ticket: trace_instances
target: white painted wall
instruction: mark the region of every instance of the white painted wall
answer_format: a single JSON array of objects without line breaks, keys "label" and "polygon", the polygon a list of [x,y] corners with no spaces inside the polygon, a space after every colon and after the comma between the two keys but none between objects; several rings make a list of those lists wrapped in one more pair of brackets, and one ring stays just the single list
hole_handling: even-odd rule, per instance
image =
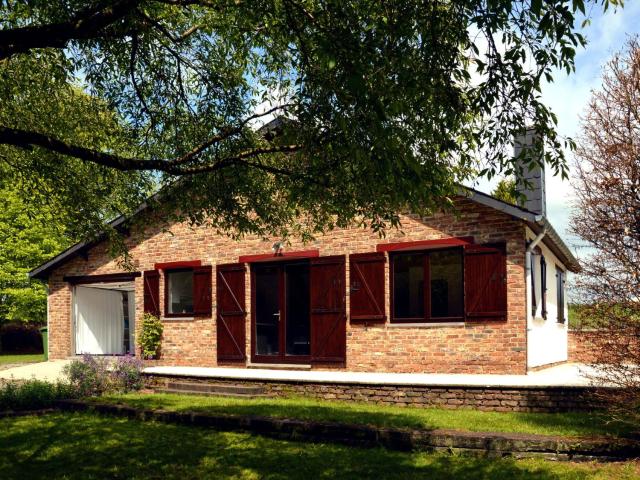
[{"label": "white painted wall", "polygon": [[[542,312],[541,271],[540,264],[540,255],[533,255],[535,263],[535,283],[537,308],[534,316],[530,313],[532,308],[531,279],[528,272],[526,279],[528,323],[527,336],[527,364],[529,368],[557,362],[566,361],[568,357],[568,314],[566,296],[566,285],[565,290],[564,323],[558,323],[557,307],[556,274],[558,269],[567,271],[557,258],[546,246],[542,240],[538,245],[546,261],[547,268],[546,277],[547,288],[546,295],[546,302],[547,318],[543,319]],[[535,238],[535,234],[527,228],[527,240],[529,241]]]},{"label": "white painted wall", "polygon": [[76,354],[82,354],[86,353],[93,354],[123,354],[124,321],[122,295],[121,291],[76,286],[74,300],[74,311],[76,323]]}]

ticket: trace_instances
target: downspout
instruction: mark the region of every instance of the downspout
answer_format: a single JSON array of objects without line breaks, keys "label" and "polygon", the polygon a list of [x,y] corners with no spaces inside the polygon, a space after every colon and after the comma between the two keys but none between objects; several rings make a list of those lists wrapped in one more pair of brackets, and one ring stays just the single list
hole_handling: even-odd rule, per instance
[{"label": "downspout", "polygon": [[533,249],[537,246],[547,233],[547,229],[543,227],[543,229],[529,244],[526,249],[525,258],[525,275],[527,287],[526,290],[528,292],[527,297],[527,323],[528,329],[533,317],[531,311],[531,301],[533,293],[531,289],[532,285],[531,278],[531,256]]}]

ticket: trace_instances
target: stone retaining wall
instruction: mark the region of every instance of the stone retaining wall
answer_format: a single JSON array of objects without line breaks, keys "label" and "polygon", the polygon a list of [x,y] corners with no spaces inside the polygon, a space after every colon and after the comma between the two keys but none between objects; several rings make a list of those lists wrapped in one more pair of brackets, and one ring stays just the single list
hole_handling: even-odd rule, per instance
[{"label": "stone retaining wall", "polygon": [[268,395],[279,397],[295,395],[328,400],[354,401],[399,406],[416,406],[450,408],[470,408],[487,411],[553,412],[588,411],[603,408],[596,396],[597,389],[590,387],[489,387],[467,386],[419,386],[297,382],[291,381],[245,380],[241,381],[228,379],[168,376],[155,374],[145,374],[145,386],[155,390],[167,388],[168,381],[180,381],[196,383],[223,384],[250,386],[260,385]]}]

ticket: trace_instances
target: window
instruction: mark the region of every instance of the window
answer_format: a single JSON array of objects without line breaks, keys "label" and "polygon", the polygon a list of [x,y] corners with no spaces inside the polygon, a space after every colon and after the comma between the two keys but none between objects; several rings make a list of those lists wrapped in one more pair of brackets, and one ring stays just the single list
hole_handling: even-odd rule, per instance
[{"label": "window", "polygon": [[547,317],[546,299],[547,291],[547,275],[546,262],[545,257],[541,255],[540,259],[541,289],[541,300],[542,316],[546,321]]},{"label": "window", "polygon": [[393,257],[393,293],[394,319],[419,320],[424,320],[424,290],[425,256],[422,254],[401,254]]},{"label": "window", "polygon": [[556,266],[556,281],[557,303],[557,320],[560,324],[565,322],[564,310],[565,308],[565,301],[564,297],[565,293],[565,279],[566,273]]},{"label": "window", "polygon": [[393,270],[392,287],[393,320],[399,322],[447,321],[464,318],[463,271],[462,249],[450,249],[427,252],[395,254],[391,257]]},{"label": "window", "polygon": [[431,318],[463,317],[463,271],[462,256],[460,251],[449,250],[445,251],[434,252],[429,255],[430,278]]},{"label": "window", "polygon": [[170,315],[193,314],[194,308],[193,269],[179,270],[167,271],[165,276],[167,301],[166,299],[166,314]]},{"label": "window", "polygon": [[531,277],[531,294],[532,302],[531,306],[532,310],[531,311],[531,315],[535,318],[537,311],[536,286],[536,267],[535,269],[536,261],[536,256],[533,252],[530,257]]}]

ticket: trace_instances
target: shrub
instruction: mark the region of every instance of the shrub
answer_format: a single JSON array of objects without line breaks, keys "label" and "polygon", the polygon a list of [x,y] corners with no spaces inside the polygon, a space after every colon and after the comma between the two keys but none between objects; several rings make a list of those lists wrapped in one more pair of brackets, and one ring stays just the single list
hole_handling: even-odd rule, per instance
[{"label": "shrub", "polygon": [[108,362],[104,359],[85,354],[81,360],[74,360],[64,367],[63,372],[81,397],[100,395],[104,393],[110,389],[110,377],[109,373]]},{"label": "shrub", "polygon": [[142,362],[130,356],[118,357],[113,363],[106,359],[85,354],[81,360],[74,360],[65,367],[64,372],[79,396],[96,396],[112,392],[127,392],[140,389],[142,385]]},{"label": "shrub", "polygon": [[25,381],[9,381],[0,386],[0,411],[7,410],[30,410],[51,407],[55,401],[77,397],[76,390],[68,383],[63,382],[51,383],[34,379]]},{"label": "shrub", "polygon": [[153,359],[158,357],[162,335],[163,331],[163,324],[157,316],[148,313],[144,313],[141,331],[138,342],[142,352],[142,357],[145,359]]},{"label": "shrub", "polygon": [[143,386],[142,376],[141,374],[143,367],[142,361],[131,356],[127,356],[123,357],[119,357],[113,364],[111,368],[112,385],[117,391],[126,392],[138,390]]}]

